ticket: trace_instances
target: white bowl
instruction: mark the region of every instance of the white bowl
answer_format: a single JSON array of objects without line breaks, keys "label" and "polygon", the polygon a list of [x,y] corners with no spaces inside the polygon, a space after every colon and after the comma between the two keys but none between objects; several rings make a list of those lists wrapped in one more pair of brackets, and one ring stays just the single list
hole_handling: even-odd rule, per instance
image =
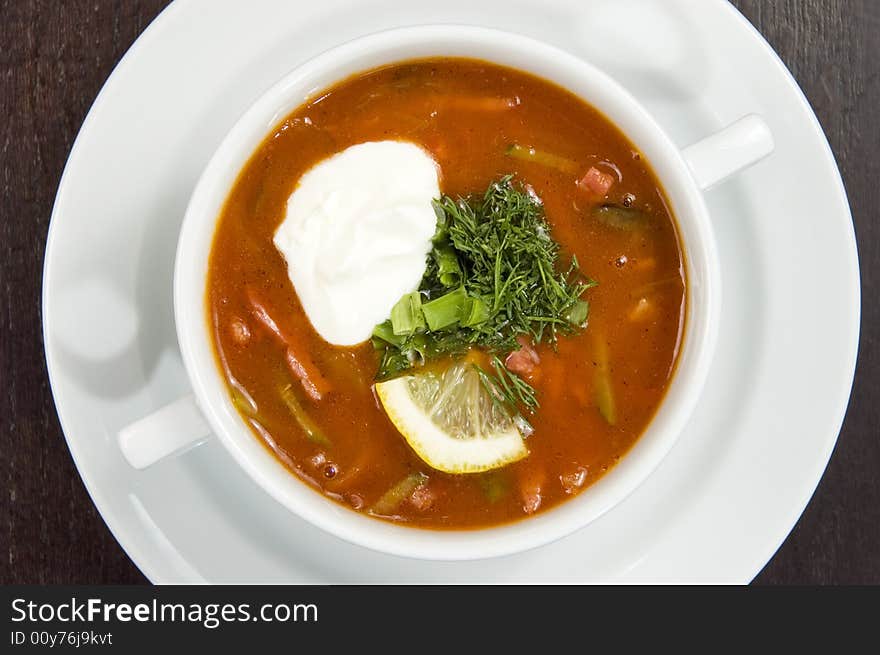
[{"label": "white bowl", "polygon": [[[772,151],[772,138],[762,120],[752,116],[682,152],[634,98],[604,73],[568,53],[527,37],[483,28],[445,25],[396,29],[364,37],[325,52],[297,68],[265,93],[235,124],[209,162],[194,191],[181,230],[174,277],[174,305],[180,349],[195,393],[121,431],[119,444],[130,463],[142,468],[213,432],[243,469],[277,501],[312,524],[350,542],[391,554],[423,559],[456,560],[485,558],[519,552],[556,540],[590,523],[621,501],[647,478],[673,446],[698,401],[712,359],[718,328],[721,290],[716,246],[701,190],[754,162]],[[261,142],[291,112],[325,89],[355,73],[406,60],[439,56],[456,56],[480,59],[528,72],[566,88],[600,110],[625,133],[651,163],[668,197],[684,249],[687,278],[687,317],[675,375],[654,420],[626,456],[600,480],[570,500],[550,510],[511,524],[477,530],[435,531],[392,524],[365,516],[329,500],[286,469],[257,439],[234,408],[214,354],[206,304],[206,277],[212,239],[221,209],[239,173]]]}]

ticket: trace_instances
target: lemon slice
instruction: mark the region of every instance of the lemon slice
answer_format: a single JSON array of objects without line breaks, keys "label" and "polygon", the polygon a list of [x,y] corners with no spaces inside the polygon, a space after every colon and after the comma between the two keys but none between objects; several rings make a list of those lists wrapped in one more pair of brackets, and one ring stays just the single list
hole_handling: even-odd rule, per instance
[{"label": "lemon slice", "polygon": [[391,421],[418,455],[432,468],[452,474],[475,473],[496,469],[526,457],[528,452],[521,433],[514,420],[495,403],[489,392],[481,383],[479,373],[472,364],[465,361],[453,364],[442,371],[423,371],[376,384],[377,395]]}]

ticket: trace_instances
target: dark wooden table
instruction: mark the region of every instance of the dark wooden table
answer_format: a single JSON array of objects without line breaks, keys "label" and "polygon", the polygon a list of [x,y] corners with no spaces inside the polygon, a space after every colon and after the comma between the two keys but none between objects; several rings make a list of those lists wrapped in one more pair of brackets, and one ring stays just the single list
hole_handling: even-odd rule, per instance
[{"label": "dark wooden table", "polygon": [[[83,118],[114,65],[165,4],[166,0],[0,0],[0,159],[2,186],[0,233],[0,482],[0,583],[133,583],[146,581],[112,537],[89,499],[65,446],[52,401],[44,363],[40,318],[41,266],[50,213],[61,171]],[[835,452],[820,487],[791,535],[756,580],[760,584],[880,583],[880,342],[880,279],[880,157],[880,2],[876,0],[733,0],[779,52],[805,90],[828,135],[847,184],[859,239],[864,303],[859,364],[849,412]]]}]

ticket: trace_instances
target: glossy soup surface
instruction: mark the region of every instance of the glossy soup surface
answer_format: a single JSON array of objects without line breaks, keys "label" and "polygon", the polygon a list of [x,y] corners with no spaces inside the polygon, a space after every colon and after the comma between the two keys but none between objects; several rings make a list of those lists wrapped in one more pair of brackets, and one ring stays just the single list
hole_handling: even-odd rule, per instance
[{"label": "glossy soup surface", "polygon": [[[387,519],[430,528],[473,528],[508,522],[554,506],[596,481],[623,456],[643,432],[662,400],[673,370],[685,319],[685,291],[682,257],[673,221],[653,172],[634,146],[602,115],[568,92],[530,75],[482,62],[457,59],[432,59],[387,67],[345,80],[291,114],[258,148],[236,181],[220,217],[210,260],[207,290],[208,317],[220,366],[227,378],[231,393],[256,436],[295,474],[333,499],[364,513],[389,489],[415,471],[430,476],[421,494],[402,503]],[[492,473],[456,476],[433,471],[413,453],[377,403],[371,385],[378,361],[370,342],[351,348],[332,347],[317,335],[304,314],[272,238],[300,176],[319,161],[356,143],[390,139],[409,140],[429,150],[441,169],[441,192],[454,196],[482,193],[491,182],[510,173],[518,183],[531,185],[542,200],[553,237],[561,244],[565,260],[576,254],[583,272],[600,283],[586,294],[591,306],[588,328],[576,336],[560,338],[557,351],[539,345],[540,364],[531,381],[538,393],[540,407],[530,420],[536,431],[527,438],[528,458]],[[299,403],[330,441],[319,443],[305,435],[278,391],[292,382],[283,347],[254,318],[254,297],[285,333],[293,335],[331,384],[333,390],[317,403],[300,394]],[[578,177],[541,163],[510,158],[505,152],[515,142],[574,161],[583,173],[593,166],[620,176],[606,199],[593,199],[575,184]],[[604,203],[629,204],[648,218],[636,227],[615,225],[596,219],[595,208]],[[606,351],[615,411],[613,425],[598,411],[596,381],[602,351]]]}]

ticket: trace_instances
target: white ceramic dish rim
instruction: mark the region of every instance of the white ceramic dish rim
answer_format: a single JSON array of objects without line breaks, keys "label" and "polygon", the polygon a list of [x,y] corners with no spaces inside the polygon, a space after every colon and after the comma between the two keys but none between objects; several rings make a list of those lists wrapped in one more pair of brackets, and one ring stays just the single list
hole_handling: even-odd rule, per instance
[{"label": "white ceramic dish rim", "polygon": [[[434,25],[393,29],[358,38],[315,57],[293,71],[258,99],[234,126],[211,159],[197,185],[184,218],[175,265],[174,300],[178,337],[186,368],[201,408],[212,428],[242,468],[274,498],[302,518],[347,541],[393,555],[434,560],[482,559],[524,551],[560,539],[596,519],[630,494],[653,471],[671,449],[693,411],[706,378],[716,342],[720,312],[720,278],[715,244],[705,203],[678,148],[640,103],[608,76],[582,60],[552,46],[527,37],[491,29],[457,25]],[[543,514],[505,526],[469,531],[436,531],[397,526],[360,515],[325,498],[291,474],[252,434],[234,409],[218,369],[208,333],[204,300],[208,257],[216,219],[234,181],[258,145],[287,114],[308,99],[349,75],[385,64],[428,56],[465,56],[492,61],[533,73],[577,93],[606,114],[639,147],[662,181],[678,223],[679,233],[685,247],[688,282],[688,313],[683,342],[674,379],[657,414],[632,450],[604,477],[575,498]]]},{"label": "white ceramic dish rim", "polygon": [[[165,9],[148,27],[124,55],[96,97],[74,142],[61,177],[50,220],[43,266],[42,326],[48,376],[61,428],[68,448],[86,489],[114,538],[147,578],[156,584],[180,582],[169,570],[169,556],[138,535],[138,526],[130,521],[130,515],[114,506],[113,497],[119,493],[101,473],[102,462],[95,462],[81,429],[81,412],[76,397],[76,387],[72,386],[51,336],[60,311],[51,300],[66,246],[62,232],[69,220],[71,197],[79,170],[86,165],[96,133],[128,76],[133,76],[137,66],[161,41],[184,11],[187,5],[179,0]],[[809,139],[814,141],[828,181],[828,194],[841,211],[832,217],[843,234],[848,258],[845,275],[853,301],[844,339],[846,356],[838,376],[844,381],[823,412],[821,432],[825,436],[815,442],[815,456],[807,470],[802,471],[795,496],[784,508],[774,508],[773,528],[758,544],[741,543],[740,558],[735,560],[737,574],[725,579],[718,569],[713,578],[744,583],[754,578],[786,538],[817,487],[836,443],[846,412],[857,359],[860,319],[860,279],[855,234],[845,188],[827,137],[802,90],[784,63],[757,29],[726,0],[714,0],[717,11],[729,17],[732,28],[742,30],[766,58],[767,75],[778,75],[784,92],[790,94],[796,107],[793,111],[810,132]],[[678,541],[695,537],[707,514],[690,514],[689,530],[684,526],[667,536]],[[640,560],[649,570],[638,569],[637,580],[653,579],[662,572],[648,558]],[[665,566],[681,566],[682,562],[668,562]]]}]

